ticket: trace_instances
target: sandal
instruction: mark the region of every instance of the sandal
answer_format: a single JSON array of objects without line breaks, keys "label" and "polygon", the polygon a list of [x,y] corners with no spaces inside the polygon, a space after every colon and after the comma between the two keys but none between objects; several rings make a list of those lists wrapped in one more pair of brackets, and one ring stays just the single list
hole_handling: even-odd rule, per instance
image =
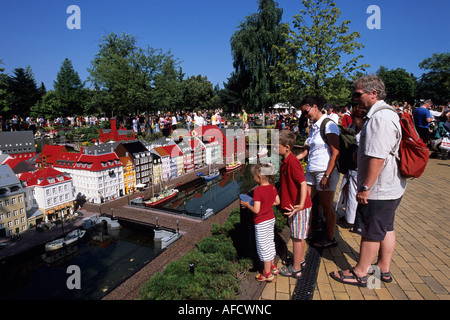
[{"label": "sandal", "polygon": [[306,263],[307,262],[303,261],[299,270],[294,270],[293,265],[289,265],[289,267],[282,267],[279,273],[283,276],[286,277],[290,277],[294,278],[298,280],[302,277],[303,273],[304,268],[305,270]]},{"label": "sandal", "polygon": [[[334,272],[331,272],[329,275],[335,280],[344,284],[354,285],[362,287],[367,287],[367,276],[361,277],[357,276],[352,267],[348,270],[353,274],[349,276],[344,275],[342,271],[338,271],[339,277],[335,276]],[[347,280],[356,280],[357,282],[344,281]]]},{"label": "sandal", "polygon": [[389,271],[385,273],[381,273],[381,275],[380,280],[384,282],[389,283],[393,281],[393,279],[390,272]]},{"label": "sandal", "polygon": [[331,239],[333,240],[327,239],[323,239],[325,240],[322,240],[313,244],[314,247],[319,248],[324,248],[333,247],[337,246],[337,242],[336,239]]},{"label": "sandal", "polygon": [[278,269],[276,265],[274,265],[271,267],[271,271],[273,275],[277,275],[280,271],[280,269]]},{"label": "sandal", "polygon": [[274,279],[274,275],[270,272],[269,274],[265,274],[264,270],[263,272],[257,275],[256,278],[257,281],[262,282],[266,281],[267,282],[272,282]]}]

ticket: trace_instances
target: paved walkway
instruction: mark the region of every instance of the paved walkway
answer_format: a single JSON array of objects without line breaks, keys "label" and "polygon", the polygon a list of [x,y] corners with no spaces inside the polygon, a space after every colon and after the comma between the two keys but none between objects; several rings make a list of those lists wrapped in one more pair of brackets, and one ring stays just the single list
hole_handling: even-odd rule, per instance
[{"label": "paved walkway", "polygon": [[[450,160],[430,159],[425,172],[419,179],[408,180],[408,187],[396,214],[395,229],[397,242],[391,265],[392,283],[380,282],[379,289],[360,288],[355,286],[342,284],[332,279],[328,274],[333,271],[344,269],[355,265],[359,254],[360,236],[338,225],[336,231],[337,247],[323,250],[314,289],[313,300],[449,300],[450,284],[450,194]],[[264,300],[289,300],[293,298],[293,294],[297,283],[294,279],[277,276],[275,281],[266,284],[259,299]],[[292,253],[292,241],[287,246]]]}]

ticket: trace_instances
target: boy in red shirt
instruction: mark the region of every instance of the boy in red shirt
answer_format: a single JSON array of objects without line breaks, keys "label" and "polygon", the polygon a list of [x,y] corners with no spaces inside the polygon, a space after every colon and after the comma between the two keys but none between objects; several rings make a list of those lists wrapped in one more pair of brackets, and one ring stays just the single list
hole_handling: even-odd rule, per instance
[{"label": "boy in red shirt", "polygon": [[299,279],[305,266],[305,240],[307,237],[308,225],[312,204],[310,197],[307,190],[307,185],[302,165],[295,155],[291,152],[296,140],[295,134],[290,131],[282,131],[279,135],[279,155],[282,157],[280,171],[280,178],[281,186],[280,190],[281,206],[283,212],[288,218],[289,226],[291,231],[290,235],[293,242],[293,264],[282,268],[280,272],[281,275],[294,278]]}]

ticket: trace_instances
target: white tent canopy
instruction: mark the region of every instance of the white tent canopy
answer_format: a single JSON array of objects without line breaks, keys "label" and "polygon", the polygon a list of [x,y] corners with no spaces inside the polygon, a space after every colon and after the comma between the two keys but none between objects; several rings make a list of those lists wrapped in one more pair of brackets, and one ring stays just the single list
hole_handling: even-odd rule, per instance
[{"label": "white tent canopy", "polygon": [[278,103],[271,107],[274,109],[285,109],[285,113],[286,113],[290,112],[293,108],[294,109],[296,108],[288,103]]}]

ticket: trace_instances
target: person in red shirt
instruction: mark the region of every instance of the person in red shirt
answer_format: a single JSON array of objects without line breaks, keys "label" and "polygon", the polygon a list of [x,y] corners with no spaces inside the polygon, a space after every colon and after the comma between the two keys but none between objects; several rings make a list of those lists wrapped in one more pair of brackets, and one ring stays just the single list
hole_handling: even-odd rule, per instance
[{"label": "person in red shirt", "polygon": [[253,206],[248,202],[241,201],[241,205],[253,212],[253,218],[255,225],[255,234],[257,251],[260,258],[264,263],[264,271],[258,275],[256,279],[261,282],[264,281],[271,282],[279,271],[274,263],[276,252],[274,239],[275,217],[272,207],[280,204],[280,199],[276,189],[273,184],[274,182],[274,169],[270,163],[266,164],[258,163],[252,167],[252,172],[254,179],[258,186],[254,191],[253,198]]},{"label": "person in red shirt", "polygon": [[282,211],[287,216],[290,229],[290,235],[293,242],[293,263],[287,267],[283,267],[280,271],[281,275],[298,279],[302,276],[302,272],[305,266],[305,243],[307,236],[309,219],[311,211],[312,203],[307,190],[307,184],[302,165],[295,155],[291,151],[294,146],[296,139],[295,134],[290,131],[282,131],[279,136],[279,155],[282,157],[280,171],[280,178],[281,186],[280,190],[281,204]]},{"label": "person in red shirt", "polygon": [[338,113],[338,115],[340,119],[341,125],[346,128],[348,128],[352,125],[352,121],[351,117],[350,112],[347,107],[342,107]]}]

